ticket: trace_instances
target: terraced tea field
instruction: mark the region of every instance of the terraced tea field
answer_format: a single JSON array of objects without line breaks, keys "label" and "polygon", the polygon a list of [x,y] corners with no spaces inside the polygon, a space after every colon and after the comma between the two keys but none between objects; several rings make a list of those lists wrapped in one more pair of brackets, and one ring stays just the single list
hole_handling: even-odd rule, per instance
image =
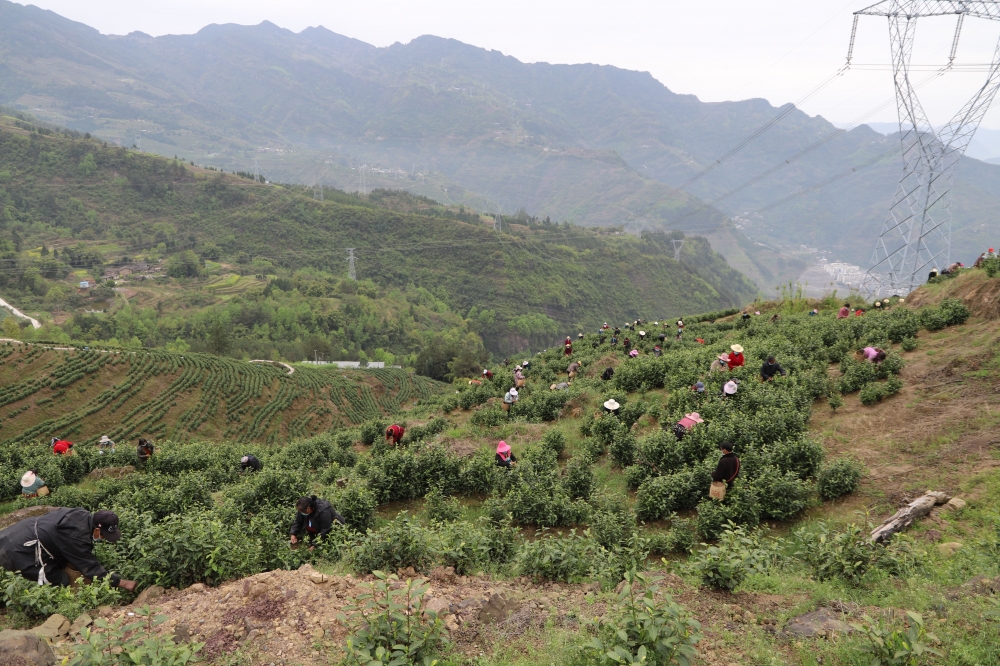
[{"label": "terraced tea field", "polygon": [[110,351],[53,348],[49,345],[6,343],[0,346],[0,439],[4,442],[26,442],[60,436],[85,444],[105,434],[117,441],[145,435],[182,441],[192,438],[248,442],[281,442],[326,431],[332,427],[357,424],[374,417],[393,413],[440,391],[438,382],[395,369],[349,370],[298,367],[292,375],[278,365],[251,363],[201,354],[179,354],[156,350]]}]

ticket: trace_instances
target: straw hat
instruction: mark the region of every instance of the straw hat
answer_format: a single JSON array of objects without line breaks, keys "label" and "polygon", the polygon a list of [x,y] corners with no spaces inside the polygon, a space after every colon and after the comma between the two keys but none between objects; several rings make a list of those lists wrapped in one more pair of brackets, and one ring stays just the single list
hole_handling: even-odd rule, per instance
[{"label": "straw hat", "polygon": [[744,349],[741,345],[737,344],[733,344],[730,348],[733,352],[738,353],[743,353]]},{"label": "straw hat", "polygon": [[249,456],[247,455],[248,456],[243,456],[241,459],[241,463],[245,464],[249,462]]},{"label": "straw hat", "polygon": [[100,444],[110,443],[111,441],[106,435],[102,435],[99,441]]},{"label": "straw hat", "polygon": [[734,380],[730,380],[724,385],[723,390],[726,395],[732,395],[736,394],[737,390],[737,384]]},{"label": "straw hat", "polygon": [[632,357],[637,357],[639,354],[638,350],[634,349],[633,349],[629,352],[629,356]]},{"label": "straw hat", "polygon": [[509,392],[512,396],[516,397],[518,396],[518,392],[516,388],[511,388]]},{"label": "straw hat", "polygon": [[642,330],[640,330],[639,333],[640,336],[643,337],[646,335],[646,332]]},{"label": "straw hat", "polygon": [[26,488],[30,486],[35,483],[37,477],[36,477],[35,473],[29,470],[22,477],[20,481],[21,487]]},{"label": "straw hat", "polygon": [[603,406],[610,411],[616,410],[620,408],[620,404],[612,398],[603,403]]},{"label": "straw hat", "polygon": [[696,423],[703,423],[704,421],[696,411],[691,413],[685,414],[685,417],[692,420]]},{"label": "straw hat", "polygon": [[717,356],[718,360],[728,363],[730,359],[729,360],[729,355],[725,353],[722,353]]}]

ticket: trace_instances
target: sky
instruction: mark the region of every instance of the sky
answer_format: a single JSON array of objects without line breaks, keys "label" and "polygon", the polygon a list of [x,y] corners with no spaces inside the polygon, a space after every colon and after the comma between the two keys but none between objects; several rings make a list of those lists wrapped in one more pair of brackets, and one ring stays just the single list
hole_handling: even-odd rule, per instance
[{"label": "sky", "polygon": [[[453,38],[474,45],[497,50],[526,62],[609,64],[628,69],[647,71],[675,92],[693,94],[706,102],[763,97],[776,106],[793,101],[811,115],[821,115],[841,126],[860,120],[895,122],[887,19],[873,16],[860,17],[852,69],[838,76],[811,97],[809,93],[844,66],[854,12],[872,4],[874,0],[717,0],[713,2],[622,0],[368,0],[349,2],[334,0],[35,0],[33,4],[89,25],[107,34],[124,34],[137,30],[153,35],[192,33],[211,23],[256,24],[265,20],[294,31],[318,25],[381,47],[427,34]],[[1000,23],[972,19],[965,21],[954,70],[942,76],[928,76],[932,71],[916,73],[915,80],[929,79],[918,91],[933,124],[943,124],[985,80],[985,71],[955,71],[974,64],[989,62],[1000,37]],[[921,18],[912,63],[935,68],[947,63],[956,21],[954,17]],[[989,111],[982,127],[1000,128],[1000,105]]]}]

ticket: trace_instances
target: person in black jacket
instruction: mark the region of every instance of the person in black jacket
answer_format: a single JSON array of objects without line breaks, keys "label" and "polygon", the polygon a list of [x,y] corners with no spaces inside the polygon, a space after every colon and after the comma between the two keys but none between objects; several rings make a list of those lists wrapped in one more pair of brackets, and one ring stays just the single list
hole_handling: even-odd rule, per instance
[{"label": "person in black jacket", "polygon": [[773,380],[774,375],[780,373],[783,377],[787,374],[784,368],[777,363],[775,357],[770,356],[762,366],[760,373],[762,381],[769,381]]},{"label": "person in black jacket", "polygon": [[727,484],[727,488],[731,487],[740,470],[740,462],[733,452],[733,445],[729,442],[723,442],[718,446],[723,452],[716,469],[712,472],[711,477],[713,481],[723,481]]},{"label": "person in black jacket", "polygon": [[137,446],[137,456],[139,469],[144,469],[147,462],[154,452],[154,445],[145,438],[139,438]]},{"label": "person in black jacket", "polygon": [[116,514],[110,511],[99,511],[93,514],[82,508],[61,508],[44,515],[27,518],[0,532],[0,566],[9,571],[20,572],[23,577],[41,584],[68,586],[71,580],[66,568],[71,566],[84,576],[94,580],[109,577],[112,585],[132,592],[137,584],[133,581],[121,579],[118,574],[108,572],[94,554],[94,543],[99,541],[116,542],[121,535]]},{"label": "person in black jacket", "polygon": [[262,467],[261,461],[251,454],[247,454],[241,458],[240,467],[240,472],[243,473],[247,471],[257,472],[261,471]]},{"label": "person in black jacket", "polygon": [[[327,500],[313,496],[309,497],[301,497],[296,504],[297,513],[290,529],[290,540],[293,545],[297,544],[302,538],[308,538],[311,543],[323,538],[331,531],[334,520],[344,526],[347,522],[332,506]],[[315,546],[310,545],[310,551]]]}]

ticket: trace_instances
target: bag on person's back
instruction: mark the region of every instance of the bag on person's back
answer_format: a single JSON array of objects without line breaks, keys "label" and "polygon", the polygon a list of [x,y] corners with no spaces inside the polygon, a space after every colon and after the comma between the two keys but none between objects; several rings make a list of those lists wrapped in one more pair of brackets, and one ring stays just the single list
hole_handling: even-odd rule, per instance
[{"label": "bag on person's back", "polygon": [[720,481],[714,481],[711,483],[709,496],[713,499],[721,501],[725,498],[727,487],[727,483]]}]

